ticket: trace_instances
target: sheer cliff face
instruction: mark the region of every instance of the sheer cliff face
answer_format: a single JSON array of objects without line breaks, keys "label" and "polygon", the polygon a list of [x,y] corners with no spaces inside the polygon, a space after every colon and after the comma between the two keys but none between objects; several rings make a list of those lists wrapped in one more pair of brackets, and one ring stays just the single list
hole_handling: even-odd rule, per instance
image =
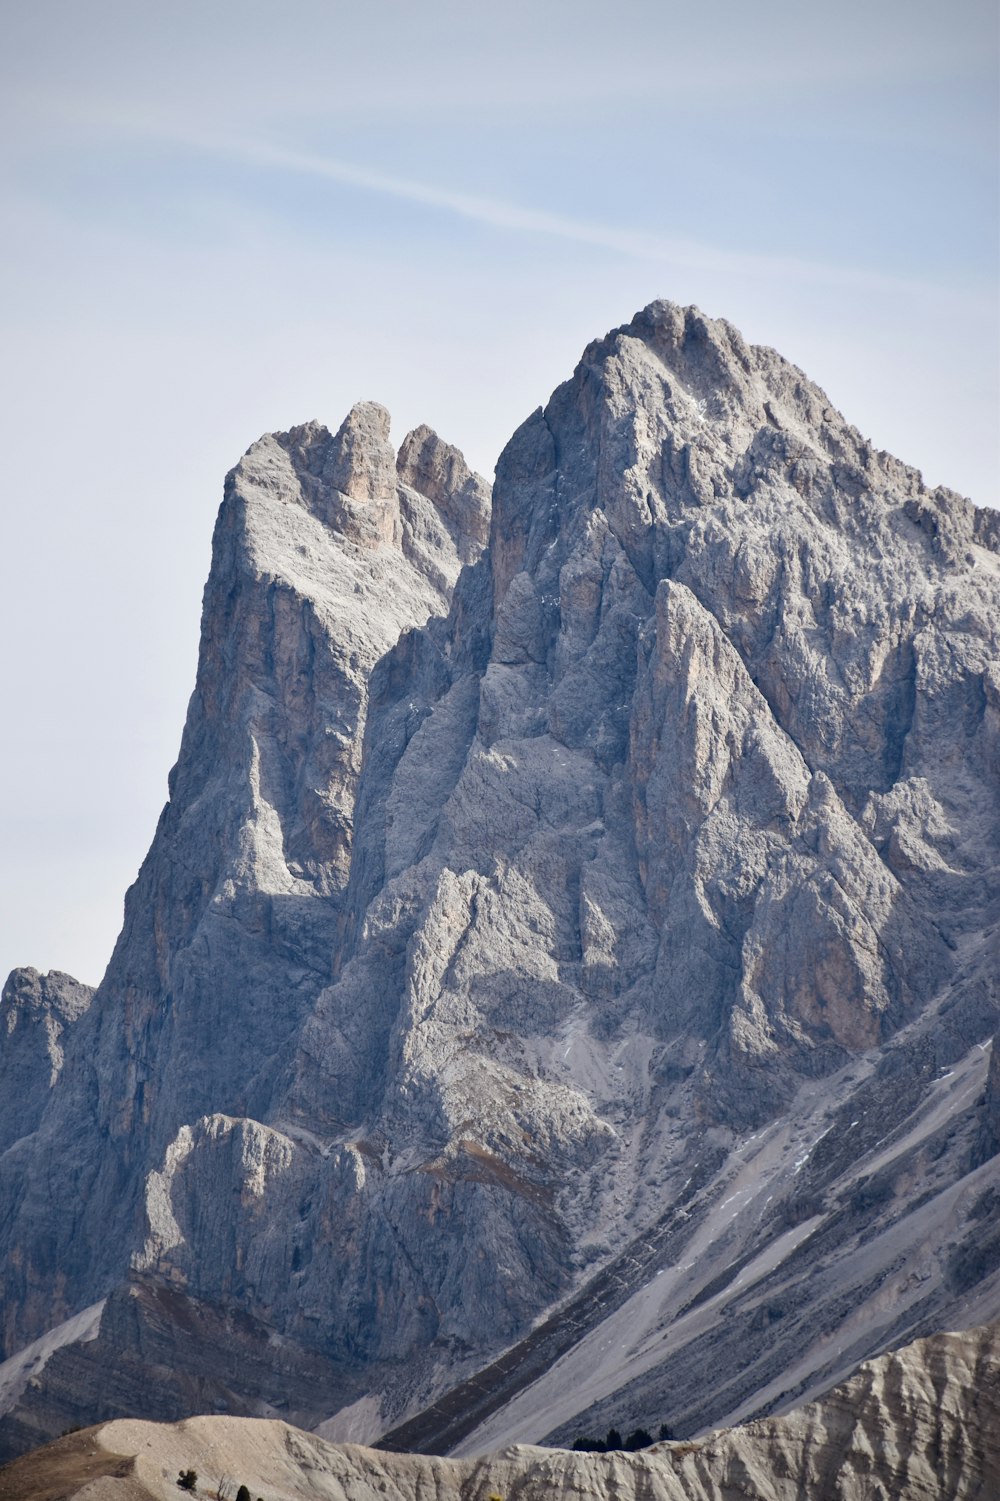
[{"label": "sheer cliff face", "polygon": [[[857,1094],[923,1144],[936,1068],[966,1057],[974,1097],[996,1013],[1000,566],[997,520],[866,445],[797,369],[696,312],[658,303],[586,351],[575,375],[514,436],[499,462],[493,500],[456,451],[420,428],[394,454],[382,408],[358,406],[336,437],[313,425],[256,444],[228,479],[206,599],[199,675],[166,811],[127,907],[124,933],[35,1136],[0,1161],[8,1201],[8,1350],[104,1294],[127,1267],[215,1304],[235,1303],[332,1360],[383,1404],[376,1428],[525,1332],[537,1316],[677,1210],[671,1254],[711,1222],[745,1142],[807,1115],[825,1142],[806,1211],[794,1208],[810,1168],[775,1156],[771,1198],[744,1198],[702,1250],[705,1275],[766,1246],[856,1184],[855,1160],[874,1148],[852,1115]],[[898,1214],[949,1166],[981,1156],[971,1098],[955,1103],[952,1135],[893,1198]],[[18,1187],[39,1159],[80,1205],[61,1223]],[[935,1268],[925,1318],[949,1304],[946,1233],[914,1232]]]},{"label": "sheer cliff face", "polygon": [[[50,1113],[32,1107],[42,1083],[5,1097],[14,1154],[4,1161],[8,1240],[0,1282],[8,1350],[81,1304],[143,1245],[142,1185],[181,1129],[208,1113],[263,1114],[281,1079],[282,1057],[330,973],[350,863],[369,673],[402,632],[446,610],[460,566],[479,557],[488,528],[490,488],[426,427],[408,436],[398,457],[388,440],[389,414],[373,402],[356,406],[335,436],[316,422],[257,442],[227,478],[205,598],[198,676],[165,809],[148,857],[126,900],[125,926],[94,1007],[69,978],[18,972],[5,993],[4,1065],[12,1067],[29,1019],[57,1074],[62,1068],[60,1032],[71,1018],[80,1037]],[[47,1163],[45,1186],[33,1187],[38,1157]]]},{"label": "sheer cliff face", "polygon": [[[370,671],[404,631],[445,610],[461,563],[479,555],[489,515],[489,488],[468,470],[460,455],[424,428],[406,438],[397,463],[385,408],[363,402],[333,437],[317,423],[259,440],[229,476],[214,541],[212,573],[206,588],[199,672],[168,803],[152,850],[127,901],[126,923],[102,991],[121,999],[107,1020],[108,1066],[102,1101],[113,1133],[129,1144],[136,1131],[161,1149],[179,1124],[214,1109],[240,1116],[266,1111],[275,1093],[276,1057],[293,1036],[329,973],[350,866]],[[123,1042],[131,1075],[124,1090],[117,1075]],[[436,493],[433,499],[413,487],[418,478]]]}]

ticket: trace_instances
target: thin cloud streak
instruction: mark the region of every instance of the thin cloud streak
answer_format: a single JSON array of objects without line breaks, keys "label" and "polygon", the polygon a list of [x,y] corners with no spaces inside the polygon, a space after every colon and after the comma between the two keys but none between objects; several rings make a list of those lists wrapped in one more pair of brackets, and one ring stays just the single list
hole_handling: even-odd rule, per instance
[{"label": "thin cloud streak", "polygon": [[212,154],[234,158],[265,168],[279,169],[324,179],[449,212],[470,221],[513,232],[544,235],[604,249],[632,258],[682,268],[786,278],[852,289],[974,300],[952,289],[914,279],[895,277],[863,268],[748,252],[733,253],[712,245],[593,223],[501,200],[451,191],[319,154],[300,151],[249,138],[189,136],[170,131],[169,139]]},{"label": "thin cloud streak", "polygon": [[948,288],[852,266],[840,266],[781,255],[736,254],[711,245],[597,224],[478,195],[461,194],[337,159],[243,138],[190,141],[208,151],[238,157],[261,167],[273,167],[317,177],[439,209],[495,228],[558,237],[642,260],[717,272],[747,272],[765,276],[791,276],[798,280],[874,290],[938,295],[949,294]]},{"label": "thin cloud streak", "polygon": [[490,197],[454,191],[318,153],[286,147],[255,137],[185,131],[170,123],[100,111],[91,115],[91,122],[217,158],[238,161],[266,170],[283,171],[332,182],[435,209],[507,232],[545,236],[602,249],[636,260],[697,271],[790,280],[842,289],[951,300],[971,308],[981,306],[983,299],[974,293],[914,278],[895,276],[866,268],[749,251],[730,251],[711,244],[586,221]]}]

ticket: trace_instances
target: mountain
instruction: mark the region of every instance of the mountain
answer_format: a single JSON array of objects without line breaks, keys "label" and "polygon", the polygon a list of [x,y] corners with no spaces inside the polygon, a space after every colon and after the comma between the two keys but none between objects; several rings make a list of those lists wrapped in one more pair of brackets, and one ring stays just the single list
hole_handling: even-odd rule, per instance
[{"label": "mountain", "polygon": [[[420,428],[394,452],[384,408],[358,405],[335,436],[315,423],[259,441],[228,477],[205,598],[198,677],[165,807],[106,976],[92,999],[57,975],[34,1010],[15,999],[42,982],[18,971],[4,995],[0,1086],[32,1081],[0,1165],[3,1453],[13,1454],[71,1425],[131,1414],[173,1420],[201,1410],[286,1418],[331,1437],[445,1451],[665,1421],[682,1437],[819,1395],[871,1356],[920,1335],[997,1319],[1000,1301],[998,1077],[988,1058],[999,1015],[1000,515],[976,508],[869,445],[794,366],[696,311],[658,302],[587,349],[573,376],[514,435],[498,462],[493,496],[453,447]],[[61,1066],[45,1063],[55,1027]]]},{"label": "mountain", "polygon": [[251,1494],[294,1501],[371,1501],[387,1495],[402,1501],[456,1501],[469,1496],[516,1496],[519,1501],[583,1494],[597,1501],[636,1501],[653,1496],[666,1501],[724,1501],[749,1494],[761,1501],[798,1501],[803,1495],[857,1501],[878,1496],[989,1501],[1000,1490],[1000,1462],[996,1441],[1000,1410],[1000,1335],[996,1328],[933,1337],[869,1364],[824,1400],[779,1417],[683,1443],[662,1443],[640,1452],[588,1454],[515,1446],[480,1460],[438,1460],[331,1444],[281,1422],[205,1416],[168,1426],[124,1419],[73,1435],[0,1470],[0,1501],[29,1501],[54,1496],[94,1501],[174,1501],[179,1473],[194,1470],[199,1494],[235,1493],[245,1483]]}]

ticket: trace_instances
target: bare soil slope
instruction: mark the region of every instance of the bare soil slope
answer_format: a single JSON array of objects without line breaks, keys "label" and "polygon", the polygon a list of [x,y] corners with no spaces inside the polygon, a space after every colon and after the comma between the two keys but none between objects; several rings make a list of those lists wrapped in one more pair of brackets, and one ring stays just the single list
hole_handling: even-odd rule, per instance
[{"label": "bare soil slope", "polygon": [[792,1414],[710,1434],[700,1441],[661,1444],[640,1453],[580,1454],[518,1445],[476,1460],[450,1460],[410,1454],[390,1454],[355,1445],[333,1445],[279,1421],[200,1416],[171,1425],[121,1419],[68,1437],[15,1461],[0,1472],[1,1501],[178,1501],[177,1475],[182,1468],[198,1472],[196,1496],[233,1499],[240,1483],[265,1501],[479,1501],[584,1496],[603,1501],[731,1501],[753,1495],[760,1501],[799,1501],[802,1496],[871,1501],[875,1498],[995,1498],[1000,1491],[1000,1328],[993,1326],[964,1333],[935,1336],[867,1364],[837,1390]]}]

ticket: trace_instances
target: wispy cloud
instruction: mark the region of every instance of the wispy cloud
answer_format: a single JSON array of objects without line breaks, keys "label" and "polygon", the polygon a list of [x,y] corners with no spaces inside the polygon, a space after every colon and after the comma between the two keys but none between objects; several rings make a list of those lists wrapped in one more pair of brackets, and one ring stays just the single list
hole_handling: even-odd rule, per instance
[{"label": "wispy cloud", "polygon": [[269,169],[314,177],[429,207],[508,232],[551,237],[607,250],[630,258],[677,267],[821,283],[833,287],[925,295],[955,295],[950,289],[915,279],[893,276],[856,266],[742,251],[733,251],[691,239],[653,234],[626,227],[603,224],[529,207],[506,200],[458,192],[317,153],[308,152],[249,137],[187,136],[169,133],[177,144]]},{"label": "wispy cloud", "polygon": [[587,220],[485,195],[460,192],[313,151],[288,146],[257,136],[185,129],[172,120],[97,110],[90,114],[90,123],[135,137],[144,137],[184,150],[279,173],[288,173],[333,183],[433,209],[505,232],[553,238],[600,249],[634,260],[709,273],[811,284],[837,289],[951,299],[960,304],[978,303],[977,297],[942,284],[890,274],[855,265],[726,248],[706,242]]}]

